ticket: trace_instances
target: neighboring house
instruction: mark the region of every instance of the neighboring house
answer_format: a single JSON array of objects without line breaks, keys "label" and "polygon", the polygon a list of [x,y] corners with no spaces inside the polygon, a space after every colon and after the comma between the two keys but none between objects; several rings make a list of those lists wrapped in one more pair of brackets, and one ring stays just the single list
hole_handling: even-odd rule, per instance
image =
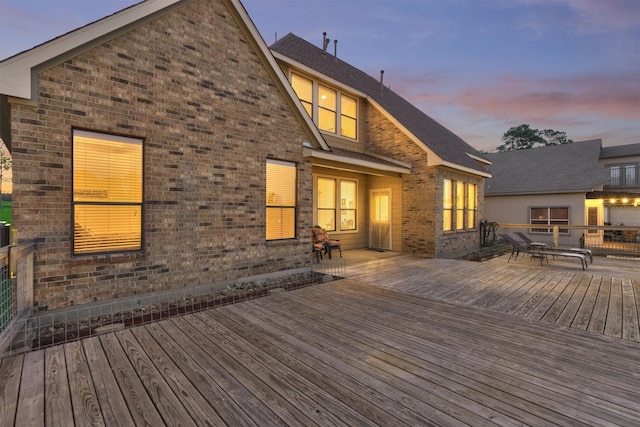
[{"label": "neighboring house", "polygon": [[603,193],[595,195],[603,199],[604,207],[604,223],[610,225],[640,226],[640,143],[619,146],[603,147],[600,154],[600,165],[609,171],[609,182],[605,184]]},{"label": "neighboring house", "polygon": [[340,239],[343,248],[369,248],[398,251],[431,257],[456,257],[477,249],[479,245],[478,221],[483,209],[484,179],[490,176],[486,169],[488,162],[474,149],[456,135],[429,117],[376,79],[348,64],[326,50],[328,39],[319,48],[291,33],[271,45],[271,50],[285,72],[310,117],[314,120],[331,149],[305,148],[305,157],[313,163],[313,221],[331,232],[332,237]]},{"label": "neighboring house", "polygon": [[[624,192],[617,190],[618,198],[613,199],[611,182],[620,183],[614,177],[619,177],[620,166],[625,172],[626,184],[637,180],[637,165],[632,174],[630,165],[639,164],[638,145],[602,148],[602,141],[598,139],[569,144],[529,149],[487,154],[492,163],[490,170],[493,176],[485,182],[485,212],[487,220],[505,224],[517,224],[544,225],[548,227],[532,228],[528,232],[539,237],[552,233],[552,225],[593,225],[602,226],[611,222],[611,217],[620,219],[616,225],[620,225],[622,217],[627,220],[623,225],[632,225],[640,219],[640,195],[628,191],[636,187],[626,186]],[[584,229],[560,229],[560,244],[577,245],[585,233]],[[587,230],[585,237],[587,245],[599,245],[605,236],[602,230]]]},{"label": "neighboring house", "polygon": [[456,256],[478,248],[477,221],[482,212],[486,160],[469,145],[376,80],[292,35],[268,49],[239,0],[148,0],[0,62],[0,135],[13,154],[13,224],[22,242],[35,244],[34,298],[39,309],[54,308],[133,295],[219,283],[257,275],[291,274],[311,270],[311,227],[318,222],[343,242],[343,248],[380,248],[432,256]]},{"label": "neighboring house", "polygon": [[327,146],[238,0],[148,0],[0,62],[0,94],[2,137],[13,156],[13,225],[18,231],[20,241],[35,243],[35,303],[42,309],[233,280],[241,277],[304,270],[310,267],[312,169],[303,156],[303,141],[315,147]]}]

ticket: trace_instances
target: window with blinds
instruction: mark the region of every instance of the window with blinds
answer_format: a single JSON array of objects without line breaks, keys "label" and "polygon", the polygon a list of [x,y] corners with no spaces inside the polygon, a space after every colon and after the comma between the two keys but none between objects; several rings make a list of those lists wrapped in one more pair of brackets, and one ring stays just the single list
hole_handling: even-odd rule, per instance
[{"label": "window with blinds", "polygon": [[83,254],[142,250],[142,193],[143,183],[142,140],[112,135],[83,131],[73,130],[73,199],[72,204],[73,226],[73,254]]},{"label": "window with blinds", "polygon": [[290,239],[295,238],[296,228],[296,193],[297,169],[295,163],[268,159],[266,165],[266,239],[271,240]]},{"label": "window with blinds", "polygon": [[448,179],[444,179],[443,184],[443,231],[451,231],[453,223],[452,213],[453,209],[453,189],[452,180]]}]

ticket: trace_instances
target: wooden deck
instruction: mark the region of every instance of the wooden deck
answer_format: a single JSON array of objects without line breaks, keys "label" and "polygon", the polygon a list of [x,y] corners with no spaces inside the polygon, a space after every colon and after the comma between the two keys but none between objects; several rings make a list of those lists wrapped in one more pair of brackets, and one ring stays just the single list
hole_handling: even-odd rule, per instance
[{"label": "wooden deck", "polygon": [[[526,264],[476,263],[399,257],[348,265],[349,277],[360,276],[361,280],[339,280],[172,319],[4,359],[0,366],[0,426],[79,425],[257,425],[344,426],[369,425],[563,425],[640,425],[640,344],[634,340],[614,338],[586,327],[570,327],[577,318],[588,318],[575,300],[549,284],[555,282],[577,289],[587,286],[583,299],[594,299],[592,314],[601,310],[600,295],[584,283],[599,281],[580,272],[564,274],[555,270],[532,269]],[[528,298],[524,283],[532,282],[547,290],[536,298]],[[620,277],[619,287],[638,293],[638,279]],[[568,309],[559,306],[578,306],[571,322]],[[615,299],[614,281],[612,276],[608,300]],[[564,304],[551,304],[550,299],[567,299]],[[548,305],[544,315],[532,315]]]},{"label": "wooden deck", "polygon": [[409,294],[448,302],[453,304],[471,306],[523,317],[548,323],[584,330],[633,341],[640,342],[640,260],[619,260],[597,257],[585,272],[581,270],[580,263],[573,260],[554,259],[543,266],[525,256],[507,263],[508,256],[502,256],[483,263],[443,259],[427,259],[405,256],[395,256],[376,259],[362,259],[346,268],[349,278]]}]

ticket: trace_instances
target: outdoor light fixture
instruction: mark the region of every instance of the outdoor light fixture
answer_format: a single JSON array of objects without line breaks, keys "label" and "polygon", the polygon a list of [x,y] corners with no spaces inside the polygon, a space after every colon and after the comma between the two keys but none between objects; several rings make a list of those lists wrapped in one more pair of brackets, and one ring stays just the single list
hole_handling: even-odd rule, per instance
[{"label": "outdoor light fixture", "polygon": [[616,203],[616,199],[612,199],[614,198],[610,199],[609,201],[611,204],[615,204]]},{"label": "outdoor light fixture", "polygon": [[629,200],[627,198],[623,198],[622,201],[623,205],[624,204],[628,203]]}]

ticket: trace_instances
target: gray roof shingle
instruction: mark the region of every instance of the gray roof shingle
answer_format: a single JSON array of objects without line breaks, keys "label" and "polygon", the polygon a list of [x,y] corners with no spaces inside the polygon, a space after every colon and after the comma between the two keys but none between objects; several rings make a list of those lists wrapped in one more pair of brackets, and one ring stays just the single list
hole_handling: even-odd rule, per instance
[{"label": "gray roof shingle", "polygon": [[635,144],[621,145],[620,146],[602,147],[600,154],[600,158],[603,159],[621,157],[640,156],[640,142]]},{"label": "gray roof shingle", "polygon": [[609,180],[609,172],[603,168],[598,167],[598,162],[600,155],[601,139],[574,143],[488,154],[484,154],[492,163],[489,168],[493,178],[485,180],[485,195],[541,194],[583,192],[588,192],[592,191]]},{"label": "gray roof shingle", "polygon": [[290,33],[270,46],[272,50],[367,95],[380,105],[440,158],[445,161],[477,171],[487,173],[486,169],[468,154],[481,158],[485,157],[458,136],[427,115],[374,78],[318,47]]}]

